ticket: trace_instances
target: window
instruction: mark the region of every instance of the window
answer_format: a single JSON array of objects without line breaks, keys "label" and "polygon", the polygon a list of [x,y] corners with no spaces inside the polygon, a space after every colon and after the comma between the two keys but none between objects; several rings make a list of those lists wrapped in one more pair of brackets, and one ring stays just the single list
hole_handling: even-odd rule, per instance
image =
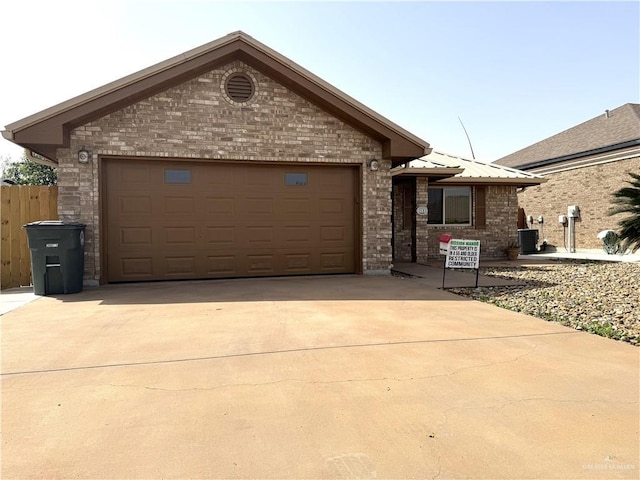
[{"label": "window", "polygon": [[165,183],[170,184],[191,184],[191,170],[187,170],[165,169]]},{"label": "window", "polygon": [[435,225],[471,225],[471,187],[428,187],[428,224]]},{"label": "window", "polygon": [[307,173],[285,173],[285,186],[303,186],[307,185]]}]

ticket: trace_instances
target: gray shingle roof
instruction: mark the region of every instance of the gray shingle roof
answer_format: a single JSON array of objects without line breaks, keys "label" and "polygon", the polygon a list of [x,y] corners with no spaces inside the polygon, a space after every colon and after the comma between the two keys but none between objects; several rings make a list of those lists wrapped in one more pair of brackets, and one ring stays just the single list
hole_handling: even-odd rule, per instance
[{"label": "gray shingle roof", "polygon": [[593,150],[640,139],[640,104],[627,103],[615,109],[594,118],[546,139],[499,159],[494,162],[495,164],[514,168],[526,168],[530,164]]}]

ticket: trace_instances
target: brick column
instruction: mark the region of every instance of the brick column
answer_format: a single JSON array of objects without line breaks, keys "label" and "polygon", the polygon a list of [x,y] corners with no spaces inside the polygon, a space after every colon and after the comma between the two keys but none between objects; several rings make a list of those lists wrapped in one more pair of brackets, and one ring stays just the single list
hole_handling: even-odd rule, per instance
[{"label": "brick column", "polygon": [[[428,235],[427,224],[428,216],[416,215],[416,263],[427,263],[428,255]],[[428,177],[416,177],[416,207],[427,206],[427,195]]]}]

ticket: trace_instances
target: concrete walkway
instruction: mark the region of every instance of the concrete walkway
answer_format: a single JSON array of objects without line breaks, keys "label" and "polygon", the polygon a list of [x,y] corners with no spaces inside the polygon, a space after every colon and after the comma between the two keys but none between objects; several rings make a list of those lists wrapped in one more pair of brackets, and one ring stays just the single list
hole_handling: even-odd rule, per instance
[{"label": "concrete walkway", "polygon": [[[392,271],[397,273],[419,278],[420,283],[436,288],[443,288],[443,272],[444,274],[444,288],[476,287],[476,270],[444,269],[444,256],[441,260],[433,260],[426,264],[406,262],[394,262]],[[562,262],[568,260],[586,260],[600,262],[640,262],[640,253],[620,255],[609,255],[599,250],[580,250],[575,253],[571,253],[561,251],[549,252],[527,255],[519,255],[517,260],[511,261],[505,259],[487,260],[481,260],[480,266],[507,267],[536,265]],[[483,287],[513,285],[522,285],[523,283],[516,280],[510,280],[487,276],[480,274],[478,278],[478,286]]]},{"label": "concrete walkway", "polygon": [[5,314],[41,297],[36,295],[33,292],[33,287],[20,287],[0,291],[0,316]]},{"label": "concrete walkway", "polygon": [[[476,286],[476,270],[445,269],[443,263],[433,262],[427,265],[418,263],[400,262],[394,262],[392,271],[401,274],[413,277],[417,277],[419,282],[432,288],[449,288],[472,287]],[[479,287],[514,285],[521,285],[524,283],[519,281],[487,276],[479,274],[477,277]],[[512,266],[517,264],[513,262],[505,262]]]},{"label": "concrete walkway", "polygon": [[639,350],[635,347],[466,299],[431,287],[414,278],[342,276],[322,277],[111,285],[66,296],[40,298],[0,317],[2,368],[1,425],[2,429],[1,474],[2,479],[45,478],[121,479],[190,478],[394,478],[579,479],[638,478],[638,432]]}]

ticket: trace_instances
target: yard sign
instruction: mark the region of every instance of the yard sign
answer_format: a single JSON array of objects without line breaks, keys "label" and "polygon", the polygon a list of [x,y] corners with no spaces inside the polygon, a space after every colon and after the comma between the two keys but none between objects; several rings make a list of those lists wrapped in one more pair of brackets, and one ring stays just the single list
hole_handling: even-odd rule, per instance
[{"label": "yard sign", "polygon": [[446,268],[471,269],[476,269],[476,282],[475,287],[478,287],[480,249],[480,240],[452,239],[448,243],[448,247],[446,251],[445,266],[443,270],[443,280],[442,287],[444,290],[445,282]]},{"label": "yard sign", "polygon": [[453,239],[450,240],[446,258],[446,268],[456,268],[479,269],[480,244],[480,240],[471,240]]}]

